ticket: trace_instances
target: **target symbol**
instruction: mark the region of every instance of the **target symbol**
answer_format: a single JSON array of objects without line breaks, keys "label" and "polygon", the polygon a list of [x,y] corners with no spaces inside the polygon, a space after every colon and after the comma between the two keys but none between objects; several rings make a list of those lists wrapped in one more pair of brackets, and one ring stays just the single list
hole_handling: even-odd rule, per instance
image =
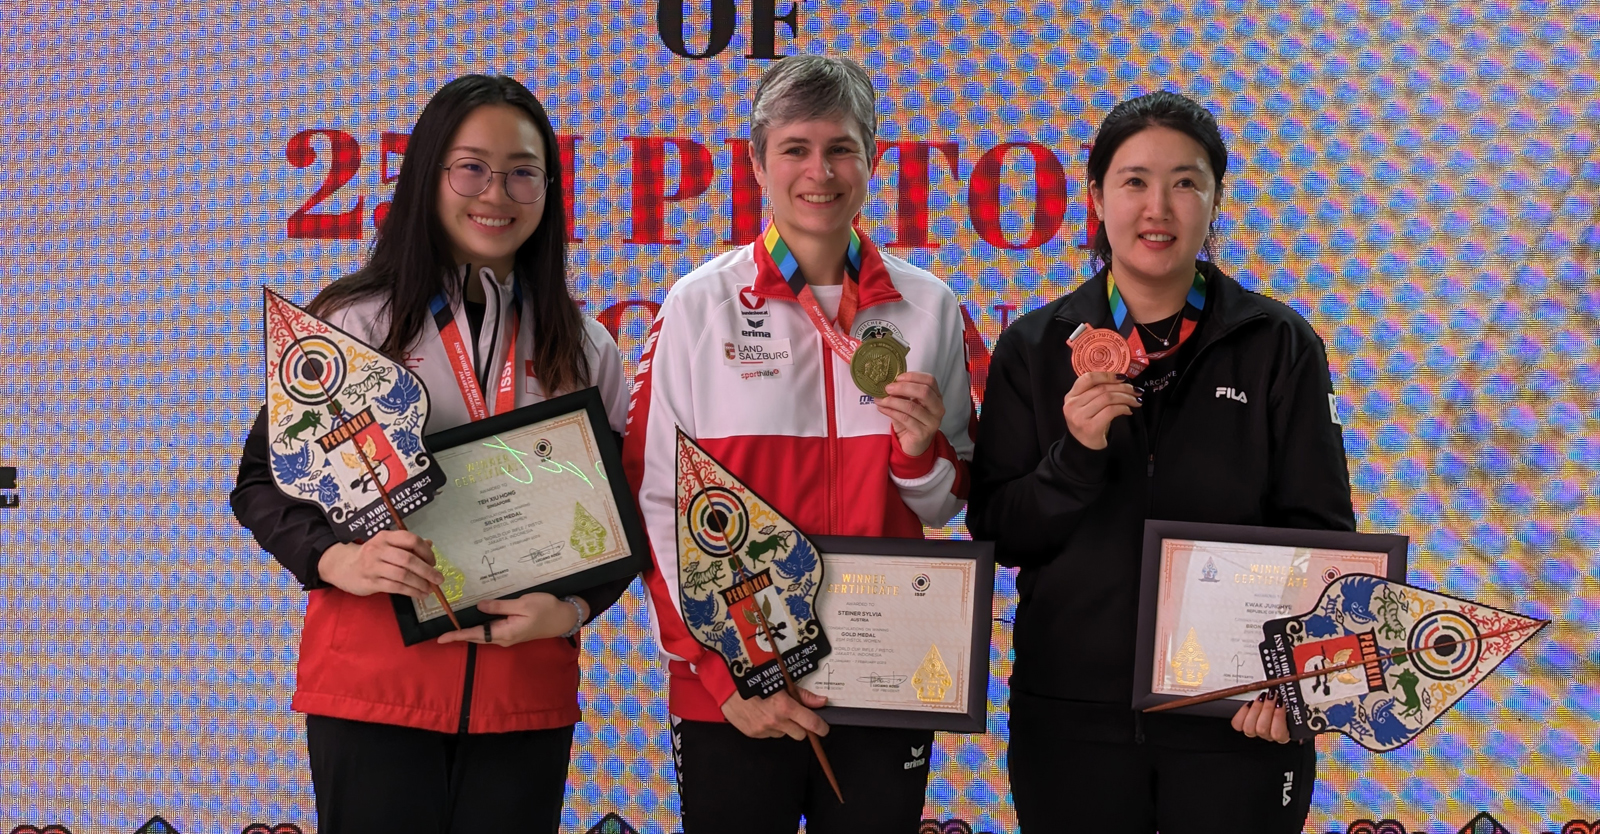
[{"label": "target symbol", "polygon": [[1322,577],[1324,584],[1330,584],[1341,576],[1341,571],[1338,567],[1330,566],[1323,572]]},{"label": "target symbol", "polygon": [[280,363],[279,374],[281,385],[294,401],[307,405],[320,405],[325,403],[339,391],[345,379],[346,367],[344,357],[335,343],[323,336],[308,336],[299,339],[285,349]]},{"label": "target symbol", "polygon": [[691,534],[700,550],[715,556],[727,556],[737,552],[743,544],[749,533],[749,519],[748,512],[741,498],[729,489],[722,487],[710,487],[696,494],[691,502],[688,515]]},{"label": "target symbol", "polygon": [[1482,645],[1477,626],[1468,618],[1454,611],[1445,610],[1432,613],[1417,621],[1408,636],[1407,647],[1415,652],[1411,656],[1419,671],[1436,680],[1453,680],[1466,675],[1474,669],[1481,655]]},{"label": "target symbol", "polygon": [[1068,343],[1072,349],[1071,361],[1075,372],[1081,375],[1093,372],[1109,372],[1127,374],[1131,364],[1131,351],[1126,340],[1116,330],[1091,328]]},{"label": "target symbol", "polygon": [[546,438],[541,438],[535,443],[534,452],[536,456],[542,459],[548,459],[553,453],[553,444]]}]

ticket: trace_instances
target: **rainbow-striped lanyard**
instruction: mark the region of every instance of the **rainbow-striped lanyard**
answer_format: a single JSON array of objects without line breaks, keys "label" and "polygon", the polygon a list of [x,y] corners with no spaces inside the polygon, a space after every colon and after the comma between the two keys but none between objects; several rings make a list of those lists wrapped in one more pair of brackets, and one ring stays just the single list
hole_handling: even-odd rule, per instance
[{"label": "rainbow-striped lanyard", "polygon": [[838,327],[826,316],[800,271],[799,266],[774,224],[769,224],[762,241],[773,261],[817,330],[831,349],[847,363],[851,360],[859,341],[849,335],[851,331],[859,303],[858,287],[862,261],[860,238],[853,227],[846,259],[846,275],[836,318]]},{"label": "rainbow-striped lanyard", "polygon": [[1144,358],[1146,364],[1173,354],[1194,331],[1206,302],[1206,282],[1202,273],[1196,270],[1186,300],[1179,334],[1175,343],[1158,352],[1150,352],[1146,349],[1133,319],[1111,273],[1107,272],[1107,288],[1108,300],[1116,329],[1127,341],[1135,359]]},{"label": "rainbow-striped lanyard", "polygon": [[[763,243],[776,266],[797,297],[805,284],[804,278],[800,275],[798,263],[793,256],[774,223],[769,223],[763,238]],[[858,281],[862,263],[862,244],[859,235],[852,227],[850,241],[846,255],[847,259],[846,267],[849,278],[847,284]]]}]

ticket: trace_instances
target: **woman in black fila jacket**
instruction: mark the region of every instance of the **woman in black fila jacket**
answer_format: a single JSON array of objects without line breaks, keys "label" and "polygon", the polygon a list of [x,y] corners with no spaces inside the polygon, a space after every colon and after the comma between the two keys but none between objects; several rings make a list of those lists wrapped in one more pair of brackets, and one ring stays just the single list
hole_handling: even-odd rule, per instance
[{"label": "woman in black fila jacket", "polygon": [[[1315,773],[1315,745],[1289,743],[1283,708],[1262,698],[1241,708],[1232,721],[1170,714],[1141,715],[1130,709],[1143,529],[1145,519],[1354,530],[1348,475],[1324,347],[1308,323],[1289,307],[1244,289],[1209,261],[1198,261],[1218,212],[1228,155],[1215,120],[1203,107],[1182,96],[1162,91],[1120,103],[1104,120],[1088,160],[1092,204],[1101,222],[1094,250],[1103,268],[1076,291],[1018,319],[999,339],[992,359],[975,452],[969,522],[974,538],[995,540],[999,562],[1019,568],[1008,766],[1022,831],[1083,830],[1177,834],[1218,831],[1299,832],[1308,813]],[[1067,339],[1081,324],[1116,329],[1151,364],[1131,381],[1109,373],[1074,374]]]}]

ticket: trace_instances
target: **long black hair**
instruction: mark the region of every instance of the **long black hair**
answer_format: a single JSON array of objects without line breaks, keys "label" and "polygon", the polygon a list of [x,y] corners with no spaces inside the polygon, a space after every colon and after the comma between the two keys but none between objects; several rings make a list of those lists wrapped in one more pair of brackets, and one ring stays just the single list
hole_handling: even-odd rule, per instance
[{"label": "long black hair", "polygon": [[[1157,91],[1118,103],[1105,117],[1094,140],[1087,162],[1088,181],[1092,186],[1101,187],[1114,154],[1127,139],[1151,127],[1166,127],[1183,133],[1194,139],[1206,152],[1215,175],[1216,185],[1220,193],[1227,167],[1228,153],[1218,125],[1212,113],[1200,104],[1182,95],[1168,91]],[[1111,262],[1112,250],[1103,222],[1098,228],[1092,247],[1092,258],[1103,265]],[[1214,259],[1214,243],[1215,227],[1203,245],[1208,259]]]},{"label": "long black hair", "polygon": [[567,283],[567,235],[563,171],[557,138],[542,103],[523,85],[511,77],[473,74],[455,79],[436,92],[423,110],[408,141],[388,215],[380,228],[366,266],[326,287],[310,305],[311,313],[324,316],[363,298],[381,297],[391,325],[380,350],[398,360],[416,341],[429,315],[429,302],[442,292],[455,299],[462,290],[447,235],[436,212],[440,173],[448,143],[468,114],[484,105],[510,105],[526,113],[538,130],[546,149],[545,167],[549,180],[541,223],[514,254],[514,273],[532,317],[533,372],[549,395],[589,385],[590,371],[584,347],[584,321]]}]

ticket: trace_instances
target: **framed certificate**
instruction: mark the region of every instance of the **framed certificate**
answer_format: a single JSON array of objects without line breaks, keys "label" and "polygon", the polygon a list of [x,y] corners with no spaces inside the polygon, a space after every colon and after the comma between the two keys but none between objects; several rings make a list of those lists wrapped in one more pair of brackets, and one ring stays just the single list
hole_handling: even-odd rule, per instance
[{"label": "framed certificate", "polygon": [[[1307,612],[1317,603],[1325,586],[1346,573],[1366,573],[1404,582],[1409,539],[1400,535],[1256,527],[1149,520],[1145,525],[1133,706],[1140,709],[1237,684],[1268,679],[1259,650],[1266,621]],[[1252,694],[1173,711],[1230,718]]]},{"label": "framed certificate", "polygon": [[831,700],[818,714],[832,724],[927,729],[967,733],[985,733],[994,574],[993,544],[989,542],[815,536],[810,538],[822,555],[824,581],[815,606],[833,651],[798,684]]},{"label": "framed certificate", "polygon": [[[620,453],[597,389],[590,388],[427,436],[426,443],[448,479],[433,501],[406,517],[407,528],[433,543],[438,566],[447,578],[442,588],[463,627],[477,626],[494,618],[475,607],[486,599],[515,597],[534,590],[562,596],[640,572],[648,553],[644,529],[622,469]],[[453,629],[437,599],[392,596],[406,646],[436,637]]]}]

